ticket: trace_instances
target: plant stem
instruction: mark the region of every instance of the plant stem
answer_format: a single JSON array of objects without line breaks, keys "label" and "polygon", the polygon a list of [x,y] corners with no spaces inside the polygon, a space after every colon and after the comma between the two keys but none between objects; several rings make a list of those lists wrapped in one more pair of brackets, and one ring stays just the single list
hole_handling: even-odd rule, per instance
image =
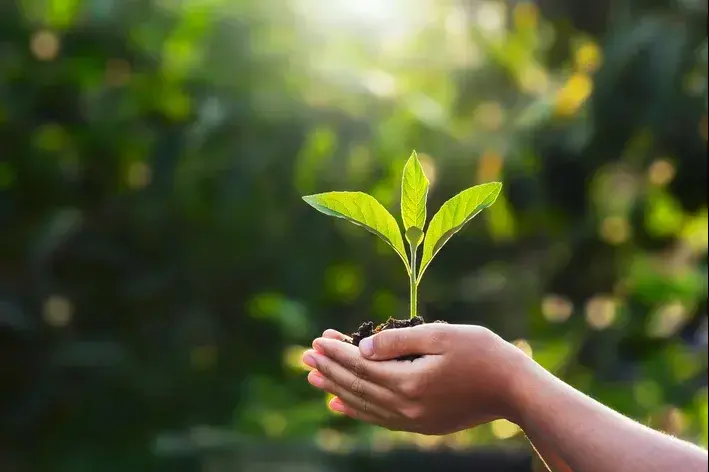
[{"label": "plant stem", "polygon": [[412,319],[417,316],[418,307],[417,306],[417,278],[416,274],[417,268],[417,245],[413,244],[410,244],[411,272],[410,270],[410,318]]}]

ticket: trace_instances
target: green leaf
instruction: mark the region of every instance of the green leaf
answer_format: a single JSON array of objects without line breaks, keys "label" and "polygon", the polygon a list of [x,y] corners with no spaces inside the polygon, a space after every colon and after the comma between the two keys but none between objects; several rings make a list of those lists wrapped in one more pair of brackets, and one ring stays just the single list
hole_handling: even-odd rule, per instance
[{"label": "green leaf", "polygon": [[[404,168],[402,182],[401,207],[402,219],[407,238],[411,244],[418,246],[421,241],[426,220],[426,203],[429,184],[417,155],[414,150]],[[417,228],[422,232],[408,232],[411,227]],[[408,238],[409,234],[417,236],[414,240]]]},{"label": "green leaf", "polygon": [[502,183],[494,182],[476,186],[465,190],[444,203],[440,209],[434,216],[430,222],[424,244],[419,280],[432,260],[449,239],[461,229],[469,221],[481,211],[494,203],[502,189]]},{"label": "green leaf", "polygon": [[364,228],[378,236],[393,248],[401,258],[409,272],[410,266],[408,262],[400,229],[395,219],[374,197],[362,192],[329,192],[314,195],[304,196],[303,200],[317,210],[328,215],[344,219]]}]

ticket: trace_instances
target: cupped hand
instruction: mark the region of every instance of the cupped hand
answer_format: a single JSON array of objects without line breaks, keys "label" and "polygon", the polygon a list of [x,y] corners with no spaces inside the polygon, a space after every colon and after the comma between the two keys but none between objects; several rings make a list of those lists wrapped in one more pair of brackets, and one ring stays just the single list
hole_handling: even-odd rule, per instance
[{"label": "cupped hand", "polygon": [[[515,415],[512,399],[512,381],[524,354],[516,348],[485,328],[467,325],[429,324],[409,328],[386,330],[362,341],[359,348],[341,341],[346,336],[330,329],[313,342],[313,349],[303,354],[303,362],[314,369],[309,373],[308,380],[314,386],[335,395],[330,404],[332,409],[348,416],[391,429],[428,434],[446,434],[470,428],[500,418],[512,419]],[[409,355],[424,355],[412,361],[398,361],[394,359]]]}]

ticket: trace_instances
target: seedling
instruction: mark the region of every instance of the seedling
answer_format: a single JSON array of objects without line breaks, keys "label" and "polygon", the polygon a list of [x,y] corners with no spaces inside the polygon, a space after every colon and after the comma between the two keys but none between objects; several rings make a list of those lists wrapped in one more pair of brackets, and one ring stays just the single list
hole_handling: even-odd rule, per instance
[{"label": "seedling", "polygon": [[[397,221],[374,197],[362,192],[329,192],[302,197],[307,203],[317,210],[325,214],[343,219],[360,226],[375,234],[387,243],[401,259],[409,276],[410,292],[410,321],[418,317],[418,287],[427,268],[446,242],[477,214],[494,203],[503,187],[499,182],[488,183],[468,188],[445,202],[431,220],[426,231],[424,229],[426,222],[429,183],[415,150],[404,166],[401,190],[401,214],[404,232],[403,238]],[[418,249],[423,243],[423,248],[420,266],[417,259]],[[404,238],[409,245],[408,255],[404,244]]]}]

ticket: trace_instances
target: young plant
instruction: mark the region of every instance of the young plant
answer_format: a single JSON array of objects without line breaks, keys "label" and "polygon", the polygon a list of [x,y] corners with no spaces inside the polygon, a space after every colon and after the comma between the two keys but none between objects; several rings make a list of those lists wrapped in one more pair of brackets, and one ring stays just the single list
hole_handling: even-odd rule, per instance
[{"label": "young plant", "polygon": [[[415,150],[405,165],[402,178],[401,211],[405,238],[409,246],[408,257],[400,229],[394,217],[374,197],[362,192],[328,192],[303,197],[304,201],[322,213],[343,219],[362,227],[378,236],[394,249],[403,262],[409,276],[410,290],[410,319],[418,315],[417,299],[418,287],[427,268],[446,242],[469,221],[484,209],[492,205],[501,191],[502,184],[498,182],[487,183],[468,188],[445,202],[431,220],[426,231],[424,231],[427,214],[427,200],[429,184]],[[422,259],[419,266],[417,260],[418,248],[423,243]]]}]

